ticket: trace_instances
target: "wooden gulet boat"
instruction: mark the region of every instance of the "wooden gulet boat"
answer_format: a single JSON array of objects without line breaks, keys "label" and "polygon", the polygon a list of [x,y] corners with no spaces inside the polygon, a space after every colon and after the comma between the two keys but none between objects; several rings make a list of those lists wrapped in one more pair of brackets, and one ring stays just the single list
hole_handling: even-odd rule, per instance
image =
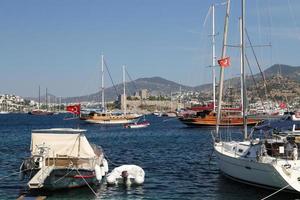
[{"label": "wooden gulet boat", "polygon": [[25,159],[20,167],[20,171],[23,172],[23,177],[25,177],[29,180],[27,184],[30,190],[42,189],[45,190],[54,190],[59,189],[80,187],[82,186],[99,184],[103,177],[108,171],[108,165],[101,148],[90,144],[84,134],[86,130],[78,129],[58,128],[60,129],[50,129],[32,130],[31,146],[31,156]]},{"label": "wooden gulet boat", "polygon": [[[217,117],[215,112],[213,111],[204,110],[204,111],[197,112],[197,114],[196,115],[188,116],[183,116],[178,118],[181,122],[189,126],[200,126],[198,127],[205,126],[216,126],[217,122]],[[223,113],[219,126],[243,126],[243,117],[241,116],[225,113]],[[251,126],[255,125],[260,122],[260,120],[251,118],[247,118],[247,124]]]},{"label": "wooden gulet boat", "polygon": [[137,120],[141,115],[137,114],[127,113],[126,110],[126,103],[125,82],[125,66],[123,66],[123,102],[124,104],[123,113],[119,114],[108,112],[105,107],[104,96],[104,56],[102,55],[101,63],[102,81],[101,89],[102,95],[102,103],[101,101],[102,107],[102,112],[92,112],[88,114],[80,114],[80,119],[83,120],[88,123],[99,124],[122,124],[131,123]]}]

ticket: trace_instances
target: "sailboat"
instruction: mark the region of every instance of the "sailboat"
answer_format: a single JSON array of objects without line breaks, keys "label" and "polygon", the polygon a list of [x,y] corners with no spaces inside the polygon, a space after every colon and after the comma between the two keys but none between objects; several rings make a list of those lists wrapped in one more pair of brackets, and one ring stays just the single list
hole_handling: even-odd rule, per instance
[{"label": "sailboat", "polygon": [[[245,0],[241,0],[242,8],[242,18],[240,18],[241,55],[243,99],[243,104],[244,136],[243,141],[223,141],[219,130],[221,115],[221,109],[224,74],[224,67],[221,66],[220,73],[220,82],[218,104],[218,110],[216,132],[214,139],[214,149],[220,171],[228,177],[240,182],[260,187],[273,189],[286,190],[296,192],[300,192],[300,161],[298,156],[299,136],[296,136],[295,133],[271,135],[271,137],[264,139],[251,139],[253,132],[251,132],[248,136],[246,118],[247,120],[245,73],[245,44],[244,40],[245,24]],[[227,0],[227,4],[225,22],[222,55],[222,59],[226,58],[227,33],[230,7],[230,0]]]},{"label": "sailboat", "polygon": [[[212,42],[212,84],[213,102],[207,106],[203,106],[191,108],[191,110],[196,112],[191,112],[191,114],[181,115],[177,118],[184,124],[190,126],[199,127],[216,126],[217,122],[216,107],[216,80],[215,71],[216,63],[215,40],[216,35],[215,30],[215,6],[213,3],[210,8],[212,16],[212,31],[211,35],[212,39],[211,44]],[[229,106],[226,108],[222,108],[222,116],[218,126],[243,126],[243,118],[241,115],[241,109]],[[253,118],[248,118],[246,123],[253,126],[260,122],[261,120]]]},{"label": "sailboat", "polygon": [[28,113],[28,114],[33,115],[53,115],[54,113],[50,111],[48,111],[48,95],[47,88],[46,89],[46,109],[47,107],[46,111],[45,109],[40,109],[40,85],[39,88],[39,95],[38,108],[33,110],[29,112]]},{"label": "sailboat", "polygon": [[88,114],[82,115],[81,113],[80,119],[85,121],[85,122],[97,124],[124,124],[133,122],[138,119],[141,115],[135,114],[127,113],[126,102],[125,75],[125,66],[123,66],[123,100],[122,98],[123,104],[123,113],[116,113],[110,112],[105,108],[104,95],[104,56],[102,55],[101,63],[102,79],[102,84],[101,88],[102,96],[102,112],[98,113],[99,112],[92,112]]}]

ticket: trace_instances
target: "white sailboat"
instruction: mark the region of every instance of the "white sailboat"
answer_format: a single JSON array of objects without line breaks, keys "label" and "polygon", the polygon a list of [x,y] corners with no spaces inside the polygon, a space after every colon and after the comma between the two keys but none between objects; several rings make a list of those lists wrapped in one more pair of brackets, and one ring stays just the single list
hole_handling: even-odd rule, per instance
[{"label": "white sailboat", "polygon": [[[251,139],[247,134],[247,124],[245,123],[247,118],[246,98],[245,73],[244,67],[245,49],[244,35],[245,29],[245,0],[242,0],[242,18],[240,22],[241,36],[241,60],[242,68],[243,90],[243,106],[244,128],[244,137],[243,141],[222,141],[219,130],[220,116],[224,75],[224,68],[221,66],[220,77],[220,82],[218,104],[218,122],[216,128],[216,135],[214,139],[214,148],[220,170],[227,176],[235,180],[252,185],[267,188],[283,190],[283,189],[295,192],[300,192],[300,161],[298,157],[298,150],[300,135],[298,137],[294,132],[287,134],[273,136],[268,139]],[[224,33],[222,56],[222,58],[226,58],[227,31],[228,27],[228,21],[230,6],[230,0],[227,0],[227,4]]]}]

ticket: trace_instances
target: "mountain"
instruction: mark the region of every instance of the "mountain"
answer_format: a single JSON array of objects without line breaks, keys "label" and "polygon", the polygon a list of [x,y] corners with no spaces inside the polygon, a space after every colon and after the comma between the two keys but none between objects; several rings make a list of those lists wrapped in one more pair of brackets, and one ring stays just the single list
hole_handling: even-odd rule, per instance
[{"label": "mountain", "polygon": [[298,66],[292,66],[281,64],[276,64],[272,66],[264,71],[265,77],[268,78],[272,77],[278,74],[279,74],[284,77],[287,77],[291,80],[293,80],[297,82],[300,82],[300,67]]},{"label": "mountain", "polygon": [[[202,92],[211,93],[212,84],[205,84],[194,87],[184,85],[159,77],[152,77],[148,78],[140,78],[126,83],[126,95],[132,95],[142,89],[147,89],[151,95],[170,95],[171,92],[179,92],[181,87],[182,92],[192,91],[193,92]],[[286,79],[279,79],[287,84],[291,81],[295,88],[298,82],[300,88],[300,67],[295,67],[287,65],[279,64],[275,64],[264,71],[264,75],[266,78],[268,80],[278,76],[279,74]],[[83,96],[63,98],[61,102],[71,102],[94,101],[98,101],[99,103],[101,96],[99,92],[92,94]],[[111,101],[117,99],[118,95],[123,93],[123,84],[118,84],[114,87],[110,87],[105,89],[105,97],[106,101]],[[229,87],[239,89],[240,85],[240,77],[236,77],[226,80],[224,83],[225,89]],[[247,76],[247,84],[251,91],[254,89],[253,77]],[[262,77],[260,73],[254,75],[254,80],[262,86]],[[274,81],[269,81],[268,86],[269,88],[276,87]],[[31,99],[38,100],[36,98],[27,98]],[[55,98],[52,94],[51,99]],[[41,97],[41,99],[45,99],[45,97]]]},{"label": "mountain", "polygon": [[[275,64],[263,71],[266,80],[270,79],[279,75],[280,75],[287,78],[292,81],[295,81],[300,83],[300,66],[292,66],[281,64]],[[228,79],[224,81],[224,87],[226,88],[230,87],[235,88],[240,87],[240,77],[233,77],[235,78]],[[253,79],[254,78],[256,82],[258,82],[262,81],[262,77],[261,73],[258,73],[253,76],[247,76],[246,81],[247,79],[247,86],[252,85],[254,84]],[[198,86],[194,87],[195,90],[198,91],[206,92],[211,91],[212,84],[206,84]],[[272,82],[268,84],[271,84],[270,87],[272,87],[272,86]]]},{"label": "mountain", "polygon": [[[133,81],[127,82],[126,83],[126,95],[134,95],[136,91],[137,92],[138,92],[143,89],[147,89],[150,94],[153,95],[170,95],[171,92],[179,92],[180,88],[184,92],[189,91],[193,91],[196,89],[193,87],[191,87],[179,84],[173,81],[168,80],[160,77],[152,77],[150,78],[140,78]],[[123,83],[122,85],[121,83],[116,85],[105,89],[105,97],[106,101],[109,101],[116,100],[119,94],[123,94]],[[92,101],[100,101],[101,96],[100,92],[85,96],[75,97],[65,98],[64,97],[63,102],[69,102]]]}]

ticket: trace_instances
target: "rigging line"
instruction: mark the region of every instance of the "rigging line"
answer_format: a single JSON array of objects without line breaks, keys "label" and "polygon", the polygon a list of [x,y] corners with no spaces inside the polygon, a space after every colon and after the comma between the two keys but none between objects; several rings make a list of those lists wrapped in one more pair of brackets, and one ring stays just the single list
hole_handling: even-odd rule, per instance
[{"label": "rigging line", "polygon": [[265,76],[258,61],[258,59],[255,52],[251,41],[248,33],[247,29],[245,29],[245,32],[249,43],[253,54],[257,65],[259,69],[262,76],[264,83],[265,88],[266,86],[266,81]]},{"label": "rigging line", "polygon": [[[127,75],[131,82],[132,82],[135,89],[135,91],[139,91],[138,90],[136,86],[134,81],[133,81],[126,68],[125,69],[126,75]],[[131,88],[127,87],[128,90],[131,90],[129,89]],[[131,92],[132,92],[133,95],[134,93],[135,92],[130,91]]]},{"label": "rigging line", "polygon": [[249,35],[247,31],[247,29],[245,29],[245,32],[251,48],[253,54],[257,65],[259,69],[261,75],[263,79],[263,81],[264,91],[267,99],[268,99],[267,84],[264,74],[261,68],[257,58],[256,54],[252,45],[252,43],[250,39]]},{"label": "rigging line", "polygon": [[293,23],[296,29],[298,28],[296,20],[295,15],[291,6],[290,0],[288,0],[289,13],[291,14],[291,17],[293,21]]},{"label": "rigging line", "polygon": [[285,189],[290,186],[289,184],[287,185],[286,186],[282,188],[267,196],[261,199],[261,200],[265,200],[272,196]]},{"label": "rigging line", "polygon": [[[259,90],[259,89],[257,81],[255,79],[252,69],[251,69],[249,60],[247,55],[245,55],[246,62],[248,67],[251,74],[251,76],[255,85],[257,93]],[[258,96],[261,102],[264,109],[265,111],[265,108],[262,97],[259,95]]]},{"label": "rigging line", "polygon": [[[136,81],[132,79],[129,73],[125,67],[125,71],[130,80],[133,84],[134,87],[136,91],[140,90],[137,88]],[[146,103],[145,99],[142,99],[141,97],[141,103]]]},{"label": "rigging line", "polygon": [[209,15],[210,15],[212,8],[212,6],[210,6],[207,13],[203,23],[202,27],[205,27],[206,23],[207,20]]},{"label": "rigging line", "polygon": [[76,167],[77,174],[78,173],[87,185],[94,194],[97,198],[98,196],[96,192],[95,192],[86,180],[81,174]]},{"label": "rigging line", "polygon": [[110,72],[107,64],[105,58],[104,60],[104,64],[106,68],[109,75],[111,81],[115,90],[117,97],[119,94],[117,90],[116,86],[113,80]]},{"label": "rigging line", "polygon": [[131,82],[133,82],[134,88],[135,86],[136,91],[138,91],[138,89],[135,83],[135,82],[131,77],[126,68],[125,71]]}]

